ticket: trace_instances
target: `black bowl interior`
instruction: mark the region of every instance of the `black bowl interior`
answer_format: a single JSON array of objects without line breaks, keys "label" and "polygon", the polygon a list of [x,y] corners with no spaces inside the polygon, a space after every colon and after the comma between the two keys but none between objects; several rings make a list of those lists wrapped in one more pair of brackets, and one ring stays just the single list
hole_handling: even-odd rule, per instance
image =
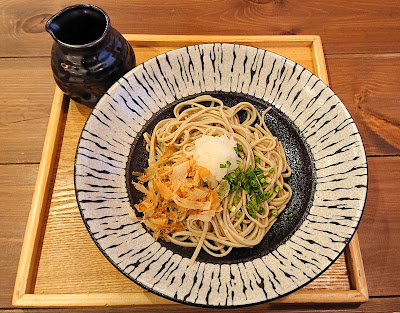
[{"label": "black bowl interior", "polygon": [[[279,215],[277,220],[259,245],[251,248],[236,248],[228,255],[222,258],[218,258],[211,256],[204,251],[199,254],[197,260],[212,263],[229,263],[242,262],[263,256],[275,249],[287,240],[303,222],[311,206],[316,184],[316,178],[313,158],[309,147],[299,130],[289,118],[273,106],[266,116],[266,124],[273,135],[281,141],[289,164],[292,170],[292,176],[284,180],[292,187],[293,195],[285,211]],[[188,99],[192,99],[202,94],[197,94],[172,103],[164,108],[148,121],[136,138],[131,148],[126,174],[126,180],[127,188],[132,207],[142,199],[143,194],[135,189],[132,184],[132,180],[137,179],[132,175],[132,171],[141,172],[148,166],[147,162],[148,154],[143,144],[143,132],[151,133],[156,124],[162,119],[173,117],[173,109],[176,104]],[[204,93],[220,99],[226,106],[233,106],[240,102],[246,101],[252,103],[262,113],[270,104],[251,96],[239,93],[213,92]],[[159,239],[160,244],[176,253],[188,258],[193,254],[194,248],[182,247]],[[293,217],[288,217],[287,211],[294,211]]]}]

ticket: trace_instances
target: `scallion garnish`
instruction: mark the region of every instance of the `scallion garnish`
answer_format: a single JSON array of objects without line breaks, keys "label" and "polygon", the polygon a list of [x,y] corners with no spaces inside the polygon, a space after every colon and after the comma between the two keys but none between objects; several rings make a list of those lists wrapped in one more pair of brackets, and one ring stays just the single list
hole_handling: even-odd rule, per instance
[{"label": "scallion garnish", "polygon": [[288,217],[291,218],[294,216],[294,212],[292,211],[288,211],[287,214]]},{"label": "scallion garnish", "polygon": [[273,209],[272,211],[271,209],[271,214],[274,216],[278,216],[278,210],[277,209]]},{"label": "scallion garnish", "polygon": [[[224,179],[230,183],[230,193],[237,191],[241,191],[245,194],[249,194],[249,200],[246,205],[250,215],[253,216],[257,212],[265,212],[265,209],[258,205],[270,199],[274,194],[279,192],[282,188],[278,185],[274,185],[274,187],[265,191],[263,190],[264,186],[271,184],[272,180],[270,177],[264,177],[265,173],[262,169],[257,167],[253,169],[250,165],[247,169],[243,169],[243,163],[240,163],[241,166],[233,171],[225,175]],[[241,201],[241,196],[237,195],[232,199],[232,205],[236,205]],[[225,164],[221,164],[221,168],[225,168],[231,165],[228,160]],[[274,171],[274,168],[269,168],[270,173]]]},{"label": "scallion garnish", "polygon": [[239,203],[241,199],[241,198],[239,195],[235,195],[233,199],[233,202],[235,205]]},{"label": "scallion garnish", "polygon": [[236,206],[228,205],[228,210],[233,213],[236,212]]},{"label": "scallion garnish", "polygon": [[258,168],[255,168],[254,171],[255,174],[256,172],[256,175],[259,175],[263,173],[262,169]]},{"label": "scallion garnish", "polygon": [[274,171],[274,168],[273,167],[269,169],[269,173],[271,173],[271,175]]},{"label": "scallion garnish", "polygon": [[255,155],[254,160],[256,163],[259,162],[259,158],[260,157],[256,156]]},{"label": "scallion garnish", "polygon": [[254,209],[252,208],[248,210],[249,213],[251,217],[255,218],[256,217],[256,213]]}]

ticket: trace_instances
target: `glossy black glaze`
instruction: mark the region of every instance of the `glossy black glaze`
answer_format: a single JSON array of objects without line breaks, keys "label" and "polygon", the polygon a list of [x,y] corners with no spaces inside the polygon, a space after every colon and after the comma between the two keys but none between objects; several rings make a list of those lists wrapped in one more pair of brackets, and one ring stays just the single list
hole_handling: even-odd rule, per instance
[{"label": "glossy black glaze", "polygon": [[58,86],[75,101],[89,105],[95,105],[101,97],[118,79],[135,66],[135,56],[131,47],[118,31],[111,27],[108,15],[101,9],[92,5],[81,4],[65,8],[50,18],[46,25],[46,29],[52,36],[55,41],[52,48],[51,59],[51,65],[55,80]]},{"label": "glossy black glaze", "polygon": [[[266,255],[288,240],[303,222],[311,206],[315,192],[316,178],[314,163],[311,151],[300,131],[296,126],[284,113],[273,106],[265,117],[266,124],[273,135],[277,137],[282,143],[288,163],[292,170],[292,175],[284,180],[292,187],[293,195],[287,206],[286,211],[294,211],[294,217],[288,217],[285,211],[279,215],[277,221],[268,232],[261,243],[251,248],[236,248],[228,255],[223,258],[215,258],[202,250],[198,256],[197,261],[216,263],[228,263],[243,262]],[[188,99],[192,99],[201,94],[197,94],[179,100],[167,106],[154,115],[147,123],[136,137],[131,149],[126,174],[126,180],[128,192],[132,207],[143,198],[143,194],[136,190],[131,182],[137,178],[131,172],[143,172],[148,165],[148,154],[143,143],[143,133],[147,132],[151,134],[153,129],[158,122],[164,119],[173,117],[173,109],[177,103]],[[246,101],[252,103],[261,114],[271,104],[251,96],[239,93],[213,92],[204,92],[223,101],[225,105],[231,107],[240,102]],[[176,253],[188,258],[192,256],[194,248],[185,248],[162,240],[158,240],[160,244]],[[203,105],[210,105],[206,101]]]}]

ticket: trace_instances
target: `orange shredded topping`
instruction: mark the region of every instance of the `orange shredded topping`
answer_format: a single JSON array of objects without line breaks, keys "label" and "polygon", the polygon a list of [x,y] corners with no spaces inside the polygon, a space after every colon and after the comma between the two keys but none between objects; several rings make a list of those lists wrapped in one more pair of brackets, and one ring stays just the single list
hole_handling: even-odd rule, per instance
[{"label": "orange shredded topping", "polygon": [[[173,164],[167,164],[168,159],[173,155],[173,149],[168,147],[166,151],[157,162],[147,168],[144,173],[138,177],[139,183],[133,182],[135,188],[145,194],[143,200],[134,206],[138,211],[143,213],[143,221],[147,227],[153,231],[153,236],[157,239],[160,235],[166,240],[166,235],[181,231],[186,229],[184,222],[190,216],[194,217],[206,215],[211,216],[222,209],[220,200],[217,193],[207,185],[206,180],[211,174],[209,170],[203,167],[197,165],[192,156],[185,155]],[[147,188],[143,185],[147,182]]]}]

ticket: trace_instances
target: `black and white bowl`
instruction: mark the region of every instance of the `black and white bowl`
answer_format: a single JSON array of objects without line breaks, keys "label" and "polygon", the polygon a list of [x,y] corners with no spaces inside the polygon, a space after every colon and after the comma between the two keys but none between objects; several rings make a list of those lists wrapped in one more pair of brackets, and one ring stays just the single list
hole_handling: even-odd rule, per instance
[{"label": "black and white bowl", "polygon": [[[177,49],[151,59],[133,69],[112,86],[93,110],[82,132],[76,153],[75,172],[75,185],[77,200],[84,223],[97,246],[111,263],[126,276],[143,287],[165,298],[192,305],[220,307],[235,307],[255,304],[277,299],[297,290],[312,281],[322,273],[337,259],[351,239],[360,221],[367,193],[367,162],[362,142],[356,126],[344,105],[331,89],[317,77],[298,64],[277,54],[249,46],[226,44],[204,44]],[[221,99],[230,106],[244,100],[252,102],[260,112],[268,106],[274,107],[266,117],[267,126],[282,143],[293,173],[287,182],[292,186],[293,196],[286,209],[296,213],[290,218],[283,212],[261,243],[257,247],[236,249],[225,258],[217,258],[201,253],[192,267],[187,264],[194,249],[179,247],[163,241],[156,241],[140,222],[134,222],[129,216],[134,203],[139,201],[139,196],[131,185],[131,171],[143,171],[147,164],[147,156],[143,146],[143,132],[150,131],[159,120],[171,116],[174,104],[201,94],[210,94]]]}]

